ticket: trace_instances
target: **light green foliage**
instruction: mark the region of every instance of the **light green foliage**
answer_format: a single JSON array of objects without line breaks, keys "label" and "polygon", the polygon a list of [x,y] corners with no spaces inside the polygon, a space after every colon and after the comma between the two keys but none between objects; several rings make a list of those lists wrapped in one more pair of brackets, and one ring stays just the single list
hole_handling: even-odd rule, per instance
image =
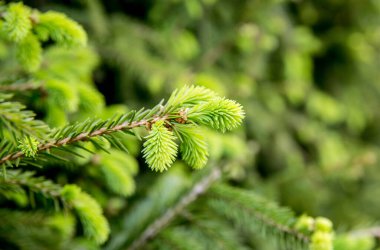
[{"label": "light green foliage", "polygon": [[66,185],[62,191],[62,196],[65,202],[75,210],[79,217],[83,226],[85,235],[100,244],[103,243],[107,240],[109,233],[109,226],[107,221],[102,214],[102,210],[98,203],[92,198],[87,194],[82,191],[78,186],[74,185]]},{"label": "light green foliage", "polygon": [[224,132],[231,130],[237,127],[241,124],[245,114],[241,105],[236,102],[235,101],[223,98],[216,98],[201,104],[196,105],[190,109],[187,113],[188,119]]},{"label": "light green foliage", "polygon": [[181,88],[174,90],[167,102],[166,106],[168,110],[166,111],[168,112],[174,110],[172,109],[187,107],[187,106],[191,106],[205,102],[207,102],[211,100],[217,96],[216,93],[207,88],[200,86],[192,85],[194,86],[185,86]]},{"label": "light green foliage", "polygon": [[315,224],[314,231],[311,236],[310,249],[311,250],[333,250],[333,244],[334,232],[332,231],[332,227],[333,227],[332,223],[329,219],[321,217],[319,217],[315,219]]},{"label": "light green foliage", "polygon": [[59,232],[59,234],[63,235],[64,238],[68,239],[72,237],[74,235],[75,231],[75,221],[74,217],[70,214],[69,214],[58,213],[53,216],[49,218],[48,218],[46,223],[55,230]]},{"label": "light green foliage", "polygon": [[[183,160],[195,169],[199,169],[205,166],[208,156],[208,151],[207,144],[203,136],[201,131],[196,124],[185,124],[188,123],[198,123],[201,125],[207,125],[223,132],[234,129],[241,124],[244,117],[244,112],[241,105],[231,100],[219,97],[212,91],[204,87],[198,86],[185,86],[175,90],[164,107],[165,114],[169,117],[174,117],[173,124],[166,124],[170,129],[174,129],[181,141],[180,151],[181,151]],[[153,123],[152,130],[146,138],[147,140],[144,144],[144,148],[143,152],[148,164],[152,169],[161,171],[166,170],[174,160],[176,155],[177,147],[174,141],[175,139],[174,134],[166,128],[163,121]],[[166,140],[160,139],[162,134],[168,135]],[[163,151],[164,146],[169,148]]]},{"label": "light green foliage", "polygon": [[36,80],[43,82],[49,98],[47,98],[48,105],[46,105],[47,119],[49,125],[58,126],[63,126],[71,120],[81,119],[85,119],[90,116],[93,112],[100,116],[105,104],[103,97],[95,87],[91,80],[91,72],[98,63],[98,57],[92,49],[83,47],[75,47],[69,49],[55,46],[45,50],[44,57],[49,63],[35,73]]},{"label": "light green foliage", "polygon": [[145,138],[146,140],[143,145],[145,147],[142,151],[144,157],[149,166],[152,170],[161,172],[168,169],[175,160],[177,154],[178,146],[175,142],[175,138],[174,133],[164,126],[164,121],[160,120],[153,124],[150,132]]},{"label": "light green foliage", "polygon": [[44,122],[34,119],[35,113],[29,110],[25,110],[25,106],[21,103],[10,101],[11,96],[9,95],[0,94],[0,134],[4,137],[11,141],[15,144],[17,144],[17,139],[25,135],[33,136],[36,138],[41,139],[49,132],[49,128]]},{"label": "light green foliage", "polygon": [[372,236],[368,235],[367,236],[363,235],[362,237],[356,237],[349,235],[339,235],[335,237],[334,242],[334,250],[373,250],[376,244],[375,240]]},{"label": "light green foliage", "polygon": [[61,13],[50,11],[46,13],[40,13],[36,10],[33,10],[19,2],[20,3],[12,3],[2,10],[2,17],[4,21],[1,21],[1,33],[4,38],[12,42],[16,42],[16,56],[22,67],[28,72],[34,72],[39,69],[42,59],[42,51],[40,41],[47,41],[49,38],[58,44],[67,47],[84,46],[87,42],[87,36],[83,28],[77,23]]},{"label": "light green foliage", "polygon": [[100,163],[101,171],[107,183],[111,190],[117,194],[124,196],[128,196],[134,193],[135,189],[135,185],[133,177],[138,171],[138,165],[135,159],[121,151],[111,149],[109,154],[105,153],[100,154]]},{"label": "light green foliage", "polygon": [[17,51],[16,56],[19,62],[25,70],[29,72],[33,72],[39,69],[41,63],[42,57],[42,52],[41,45],[36,36],[31,33],[29,33],[21,42],[17,44]]},{"label": "light green foliage", "polygon": [[[0,211],[0,247],[7,249],[97,249],[95,238],[82,237],[84,226],[78,226],[70,219],[50,218],[62,204],[61,187],[73,182],[94,198],[110,221],[113,233],[104,249],[128,249],[148,231],[149,236],[140,249],[287,249],[327,249],[342,250],[374,250],[377,246],[373,236],[339,231],[336,237],[329,220],[304,216],[298,218],[284,205],[301,214],[322,214],[334,221],[334,227],[348,231],[360,225],[371,225],[377,220],[380,204],[375,198],[380,193],[378,164],[379,158],[379,52],[380,4],[376,1],[294,1],[290,0],[246,1],[215,0],[161,1],[142,0],[132,4],[115,1],[86,0],[82,1],[32,1],[38,12],[20,4],[0,4],[0,91],[14,94],[0,101],[0,155],[3,159],[0,174],[0,206],[13,209]],[[176,143],[183,159],[159,175],[148,169],[137,171],[135,158],[140,159],[145,134],[158,127],[171,136],[168,145]],[[36,138],[40,147],[54,145],[47,150],[41,150],[27,158],[17,146],[27,137]],[[200,197],[190,196],[191,204],[175,209],[176,216],[168,219],[165,215],[185,198],[191,183],[198,194],[205,191]],[[208,187],[197,184],[215,170],[220,170],[220,184],[208,191]],[[67,21],[69,16],[84,24],[89,33],[92,49],[84,48],[86,37],[76,22]],[[54,128],[53,132],[33,125],[35,114]],[[43,50],[39,70],[36,51],[27,49],[40,43]],[[152,108],[135,111],[135,107],[149,107],[175,90],[167,102],[162,102]],[[236,133],[219,134],[241,125],[246,111],[245,126]],[[70,207],[81,218],[76,207],[67,202],[64,213],[70,215]],[[24,11],[26,15],[19,19],[6,19]],[[66,13],[41,12],[53,8]],[[29,210],[49,212],[43,217]],[[201,171],[184,170],[185,164]],[[106,104],[115,104],[123,108],[108,108]],[[157,141],[150,140],[150,147],[157,146]],[[96,218],[88,216],[89,221],[96,224]],[[244,106],[244,112],[239,104],[226,98],[236,100]],[[35,42],[25,43],[31,35]],[[17,165],[19,173],[9,169]],[[15,64],[15,54],[22,67]],[[34,167],[35,174],[25,171]],[[16,42],[21,33],[25,37]],[[164,225],[156,224],[164,218]]]},{"label": "light green foliage", "polygon": [[20,42],[26,38],[32,27],[32,23],[30,18],[31,10],[20,2],[18,3],[13,3],[9,4],[8,8],[4,16],[4,22],[2,25],[2,34],[6,37],[11,41],[16,42]]},{"label": "light green foliage", "polygon": [[317,217],[315,220],[315,230],[318,231],[329,233],[332,232],[332,227],[333,227],[332,223],[329,219],[321,217]]},{"label": "light green foliage", "polygon": [[33,137],[26,136],[21,140],[19,142],[18,148],[24,153],[26,157],[35,157],[37,153],[39,143],[37,139]]},{"label": "light green foliage", "polygon": [[316,231],[311,237],[310,250],[333,250],[333,244],[332,246],[333,238],[333,237],[331,233],[327,233],[322,231]]},{"label": "light green foliage", "polygon": [[[142,1],[140,6],[146,6],[144,15],[119,14],[125,5],[110,4],[106,1],[97,1],[99,7],[105,7],[93,16],[93,10],[87,9],[87,17],[81,16],[89,27],[106,27],[94,43],[101,52],[106,68],[100,72],[117,77],[108,82],[116,91],[107,96],[112,100],[124,100],[132,105],[144,105],[162,98],[173,89],[191,83],[201,84],[242,103],[247,114],[246,127],[240,131],[240,141],[248,151],[258,152],[257,162],[239,161],[228,162],[242,178],[234,181],[234,185],[257,191],[268,197],[293,208],[299,213],[322,214],[332,219],[338,228],[349,228],[364,222],[370,222],[377,218],[380,204],[373,199],[379,191],[377,177],[379,116],[378,111],[379,89],[378,50],[379,4],[375,1],[276,1],[230,1],[226,0],[210,1],[199,0],[183,1]],[[255,237],[259,233],[244,235],[239,228],[234,227],[243,237],[250,249],[270,250],[279,248],[267,246],[266,242],[274,241],[275,235],[262,242]],[[216,156],[226,157],[224,145],[228,140],[206,136],[209,145],[217,143]],[[168,229],[181,224],[187,230],[194,225],[187,209]],[[177,38],[189,32],[196,40],[193,47]],[[183,115],[168,113],[173,116],[188,118],[186,122],[191,123],[185,112],[187,107],[181,110],[180,104],[175,112],[183,111]],[[203,203],[196,201],[194,205],[194,215],[202,208]],[[150,189],[149,179],[141,184],[142,190]],[[336,9],[345,14],[336,19]],[[175,133],[177,122],[170,120]],[[139,198],[145,198],[144,194],[136,193]],[[234,149],[232,140],[229,147]],[[170,249],[170,244],[162,244]]]},{"label": "light green foliage", "polygon": [[303,214],[298,218],[296,223],[294,227],[296,229],[301,231],[305,233],[309,233],[313,231],[314,229],[315,222],[314,218],[311,217],[307,215]]},{"label": "light green foliage", "polygon": [[59,107],[60,108],[66,110],[66,112],[71,113],[77,111],[79,104],[79,96],[75,88],[73,89],[68,82],[62,80],[52,79],[51,78],[47,80],[45,84],[48,94],[52,96],[53,97],[48,100],[52,102],[50,105]]},{"label": "light green foliage", "polygon": [[81,84],[77,86],[78,90],[79,102],[79,108],[84,111],[91,113],[100,113],[105,105],[105,101],[104,98],[93,86],[86,84]]},{"label": "light green foliage", "polygon": [[45,41],[49,39],[49,38],[56,42],[57,44],[69,47],[81,45],[82,46],[86,45],[87,41],[87,36],[85,32],[81,26],[77,23],[69,18],[64,14],[52,11],[48,11],[48,12],[40,14],[38,23],[33,28],[40,40]]},{"label": "light green foliage", "polygon": [[193,125],[185,125],[179,124],[175,126],[181,139],[180,150],[182,159],[188,164],[195,169],[199,169],[204,167],[206,165],[208,157],[208,148],[206,140],[204,133],[200,127]]},{"label": "light green foliage", "polygon": [[310,250],[333,250],[333,241],[334,237],[333,226],[332,222],[329,219],[322,217],[313,218],[304,214],[298,218],[296,224],[295,222],[294,228],[311,237],[309,248],[310,246]]}]

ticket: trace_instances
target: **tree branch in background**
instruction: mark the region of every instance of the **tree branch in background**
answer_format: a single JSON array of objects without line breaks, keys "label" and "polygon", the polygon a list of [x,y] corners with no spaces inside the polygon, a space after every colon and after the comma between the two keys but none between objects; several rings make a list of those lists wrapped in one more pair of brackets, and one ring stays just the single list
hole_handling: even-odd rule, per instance
[{"label": "tree branch in background", "polygon": [[146,228],[146,230],[129,246],[128,250],[136,250],[141,248],[145,245],[147,241],[155,236],[165,227],[180,213],[188,206],[193,202],[201,195],[205,193],[214,182],[218,180],[221,176],[221,169],[217,167],[214,167],[211,172],[193,187],[174,207],[170,209],[166,212],[159,218]]}]

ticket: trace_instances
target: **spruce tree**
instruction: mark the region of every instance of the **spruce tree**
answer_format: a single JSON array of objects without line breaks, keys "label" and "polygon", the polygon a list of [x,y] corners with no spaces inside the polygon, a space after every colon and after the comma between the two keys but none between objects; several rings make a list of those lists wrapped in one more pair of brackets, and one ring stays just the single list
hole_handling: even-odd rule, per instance
[{"label": "spruce tree", "polygon": [[[247,40],[256,35],[263,50],[275,50],[273,38],[282,27],[269,27],[260,35],[249,20],[230,38],[213,48],[211,39],[198,47],[193,34],[185,29],[173,29],[169,24],[176,23],[178,16],[173,12],[163,15],[172,8],[185,12],[186,22],[201,21],[200,40],[214,24],[213,14],[230,21],[218,8],[207,20],[199,17],[211,10],[216,1],[196,0],[183,3],[168,3],[164,1],[153,4],[149,19],[163,25],[157,33],[137,21],[116,15],[107,19],[100,1],[82,1],[88,14],[77,18],[88,26],[89,33],[76,21],[59,11],[34,9],[20,2],[0,5],[0,61],[3,73],[0,77],[0,231],[0,249],[306,249],[315,250],[346,249],[369,250],[376,247],[371,232],[335,232],[331,220],[317,215],[313,218],[304,211],[296,211],[280,205],[260,185],[261,190],[255,190],[250,182],[238,183],[259,147],[256,142],[244,143],[243,121],[256,132],[263,131],[258,137],[259,145],[273,150],[273,163],[286,159],[286,164],[302,165],[297,153],[288,156],[270,140],[271,136],[293,149],[294,145],[286,134],[277,131],[271,135],[270,123],[285,110],[282,97],[276,95],[273,84],[261,89],[257,97],[263,102],[257,104],[248,97],[242,99],[244,106],[229,98],[230,94],[219,82],[224,76],[216,76],[211,69],[199,73],[193,79],[196,85],[175,83],[192,74],[184,65],[196,62],[196,67],[208,69],[216,61],[215,51],[231,46],[242,54],[254,53]],[[323,113],[321,103],[336,107],[334,99],[313,88],[308,101],[302,94],[308,76],[299,74],[287,64],[307,63],[307,55],[313,54],[318,46],[311,35],[300,28],[291,31],[300,33],[311,42],[307,46],[298,41],[305,49],[299,54],[286,49],[285,72],[288,81],[284,93],[288,102],[296,106],[303,102],[308,112],[330,125],[339,122],[339,107],[333,115]],[[101,63],[116,64],[120,78],[134,82],[112,93],[126,99],[129,106],[139,106],[134,110],[123,104],[108,104],[94,82],[94,71]],[[231,65],[228,60],[237,55],[231,53],[215,65],[235,70],[239,95],[244,95],[245,89],[253,83],[242,74],[247,65]],[[288,124],[274,124],[297,128],[300,120],[310,126],[297,131],[305,144],[314,139],[312,131],[315,124],[290,110],[293,120],[287,120]],[[247,7],[267,9],[282,13],[285,6],[272,0],[264,6],[248,1]],[[142,107],[136,88],[143,88],[156,103]],[[331,164],[328,153],[322,154],[322,146],[329,148],[339,147],[330,139],[318,147],[322,163]],[[285,182],[297,178],[289,169],[280,181]],[[197,56],[202,49],[209,51],[199,61]],[[360,130],[360,124],[353,122],[350,128]],[[160,90],[165,83],[170,93]],[[250,175],[252,181],[260,181],[259,177]],[[250,120],[257,114],[261,115],[260,120]],[[326,131],[322,140],[334,132]],[[232,3],[223,2],[222,10]],[[270,118],[263,113],[270,111]]]}]

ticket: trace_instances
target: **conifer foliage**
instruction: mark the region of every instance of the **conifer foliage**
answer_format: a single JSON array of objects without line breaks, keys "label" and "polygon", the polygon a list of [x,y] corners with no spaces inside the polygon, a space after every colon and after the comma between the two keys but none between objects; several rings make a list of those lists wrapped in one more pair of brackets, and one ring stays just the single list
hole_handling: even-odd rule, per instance
[{"label": "conifer foliage", "polygon": [[[220,19],[228,26],[230,4],[215,12],[210,11],[218,1],[203,0],[181,1],[153,1],[148,17],[150,21],[160,23],[155,31],[141,22],[117,15],[106,17],[101,1],[85,0],[77,3],[86,7],[82,14],[73,11],[73,17],[87,25],[88,35],[82,25],[62,12],[53,10],[44,11],[31,8],[21,2],[0,3],[0,249],[7,249],[180,249],[248,249],[373,250],[376,244],[371,236],[352,237],[350,233],[335,234],[333,223],[327,218],[298,214],[272,200],[273,194],[257,175],[245,169],[245,164],[251,164],[261,146],[267,154],[267,147],[274,162],[298,166],[303,162],[292,153],[279,162],[276,143],[282,146],[281,152],[294,148],[285,129],[290,125],[306,148],[311,141],[321,141],[325,139],[312,137],[315,123],[310,123],[307,129],[296,127],[307,118],[292,113],[286,115],[295,119],[284,123],[273,120],[283,116],[286,105],[304,101],[299,89],[295,90],[293,85],[282,89],[287,101],[276,95],[270,84],[263,84],[254,99],[247,89],[255,85],[241,71],[254,75],[261,70],[270,72],[270,67],[262,65],[252,70],[252,62],[240,55],[241,63],[234,64],[236,53],[254,54],[249,41],[255,41],[260,49],[268,53],[274,50],[276,42],[268,32],[280,32],[283,27],[277,27],[277,23],[269,25],[268,31],[259,30],[249,19],[237,21],[239,28],[225,41],[217,35],[212,39],[204,39],[214,25],[212,18]],[[122,90],[118,94],[132,104],[141,104],[140,97],[135,92],[142,91],[153,100],[164,97],[162,101],[134,110],[123,104],[108,104],[94,82],[94,77],[104,77],[105,72],[93,74],[98,65],[121,69],[113,77],[122,79]],[[320,101],[334,106],[334,102],[319,92],[312,92],[310,100],[305,106],[309,113],[333,123],[335,115],[321,115]],[[314,50],[309,48],[300,55],[287,51],[290,56],[283,62],[289,82],[303,82],[291,69]],[[276,15],[283,12],[282,1],[268,1],[268,10],[256,1],[247,1],[248,10],[259,8],[264,14],[274,8]],[[244,107],[238,102],[228,98],[227,90],[220,81],[236,81],[236,92],[230,96],[240,96]],[[286,179],[276,179],[278,185],[292,181],[295,173],[287,170]],[[317,151],[326,158],[320,151],[335,146],[334,142],[326,142],[326,147],[318,147]],[[300,29],[296,31],[306,36],[297,43],[314,41]],[[258,49],[259,62],[268,62]],[[230,68],[230,75],[225,74],[218,67]],[[260,145],[248,138],[253,135],[257,136]],[[240,129],[245,120],[248,125],[245,132]],[[229,50],[225,58],[219,60],[224,50]],[[196,30],[201,44],[195,38],[192,30]],[[176,13],[180,13],[184,20],[178,21]],[[183,85],[189,79],[196,84]],[[190,29],[183,29],[180,25],[190,25]],[[277,126],[282,126],[279,133],[275,134]],[[255,121],[256,112],[262,118]],[[248,176],[246,182],[238,182]]]},{"label": "conifer foliage", "polygon": [[15,43],[17,54],[17,59],[24,69],[30,72],[34,72],[40,67],[42,54],[41,43],[49,40],[49,38],[58,44],[64,46],[86,45],[87,41],[87,36],[83,28],[74,21],[70,19],[63,14],[54,12],[41,13],[26,6],[21,2],[16,3],[12,3],[7,6],[1,6],[2,18],[1,25],[1,34],[5,39]]},{"label": "conifer foliage", "polygon": [[[240,104],[219,97],[213,92],[201,86],[186,86],[173,93],[165,105],[159,104],[151,109],[142,109],[138,111],[130,111],[108,119],[89,119],[59,128],[50,127],[42,121],[35,119],[35,114],[20,103],[13,100],[14,96],[6,93],[1,93],[1,149],[2,181],[0,185],[4,197],[19,203],[22,195],[12,193],[16,191],[24,194],[25,187],[31,194],[22,204],[42,209],[39,199],[53,199],[56,209],[60,210],[64,207],[73,211],[81,222],[85,236],[97,244],[102,244],[107,240],[109,233],[109,225],[98,202],[74,184],[56,184],[50,180],[24,169],[34,166],[44,168],[51,163],[60,164],[76,159],[89,157],[99,150],[113,154],[111,147],[124,151],[128,151],[125,144],[125,136],[141,136],[135,129],[139,127],[146,128],[148,135],[144,136],[143,156],[151,169],[161,172],[168,169],[177,158],[178,143],[180,142],[183,159],[191,166],[198,169],[204,167],[207,161],[208,149],[198,129],[208,119],[215,121],[212,126],[223,131],[229,130],[241,124],[244,117],[244,112]],[[36,81],[45,72],[39,68],[43,59],[42,48],[49,39],[55,43],[46,48],[50,50],[57,46],[63,46],[62,51],[69,48],[86,46],[87,38],[86,34],[81,26],[63,14],[51,11],[43,13],[31,9],[20,2],[2,6],[1,34],[3,39],[10,42],[10,46],[15,46],[16,52],[15,57],[23,69],[28,73],[38,72],[29,76]],[[132,194],[134,185],[131,177],[137,170],[127,171],[110,160],[101,160],[102,169],[112,190],[122,195]],[[18,90],[18,81],[7,83],[11,90]],[[9,238],[7,244],[21,246],[17,239]],[[189,117],[188,113],[197,109],[196,116]],[[52,84],[48,83],[46,87],[49,95]],[[116,157],[126,157],[115,152]],[[120,178],[118,186],[113,182]],[[100,154],[104,159],[110,156]],[[50,77],[49,82],[57,81]],[[19,167],[17,171],[9,169]]]}]

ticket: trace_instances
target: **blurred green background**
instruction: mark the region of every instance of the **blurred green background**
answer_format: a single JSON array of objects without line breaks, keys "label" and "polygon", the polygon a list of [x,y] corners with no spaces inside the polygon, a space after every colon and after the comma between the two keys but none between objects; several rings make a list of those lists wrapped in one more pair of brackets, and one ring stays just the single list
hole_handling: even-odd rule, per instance
[{"label": "blurred green background", "polygon": [[[63,12],[83,25],[88,33],[91,51],[83,52],[83,58],[91,57],[88,70],[95,68],[93,78],[96,85],[105,98],[100,97],[92,103],[102,106],[104,101],[109,107],[107,112],[153,106],[179,86],[194,84],[203,85],[229,98],[240,102],[247,113],[244,128],[222,137],[210,135],[211,159],[229,159],[230,165],[229,169],[233,184],[258,192],[301,214],[320,215],[330,218],[338,232],[375,225],[380,218],[380,173],[379,169],[380,123],[380,0],[200,0],[106,0],[65,0],[57,1],[31,0],[23,2],[28,5],[43,10],[57,10]],[[64,124],[67,120],[56,119],[63,111],[54,106],[50,120],[52,125]],[[66,119],[76,120],[86,117],[86,113],[74,113]],[[143,188],[154,176],[136,181]],[[76,67],[76,61],[69,61],[65,64]],[[141,168],[140,175],[150,171],[145,168]],[[66,105],[76,101],[74,96]]]}]

